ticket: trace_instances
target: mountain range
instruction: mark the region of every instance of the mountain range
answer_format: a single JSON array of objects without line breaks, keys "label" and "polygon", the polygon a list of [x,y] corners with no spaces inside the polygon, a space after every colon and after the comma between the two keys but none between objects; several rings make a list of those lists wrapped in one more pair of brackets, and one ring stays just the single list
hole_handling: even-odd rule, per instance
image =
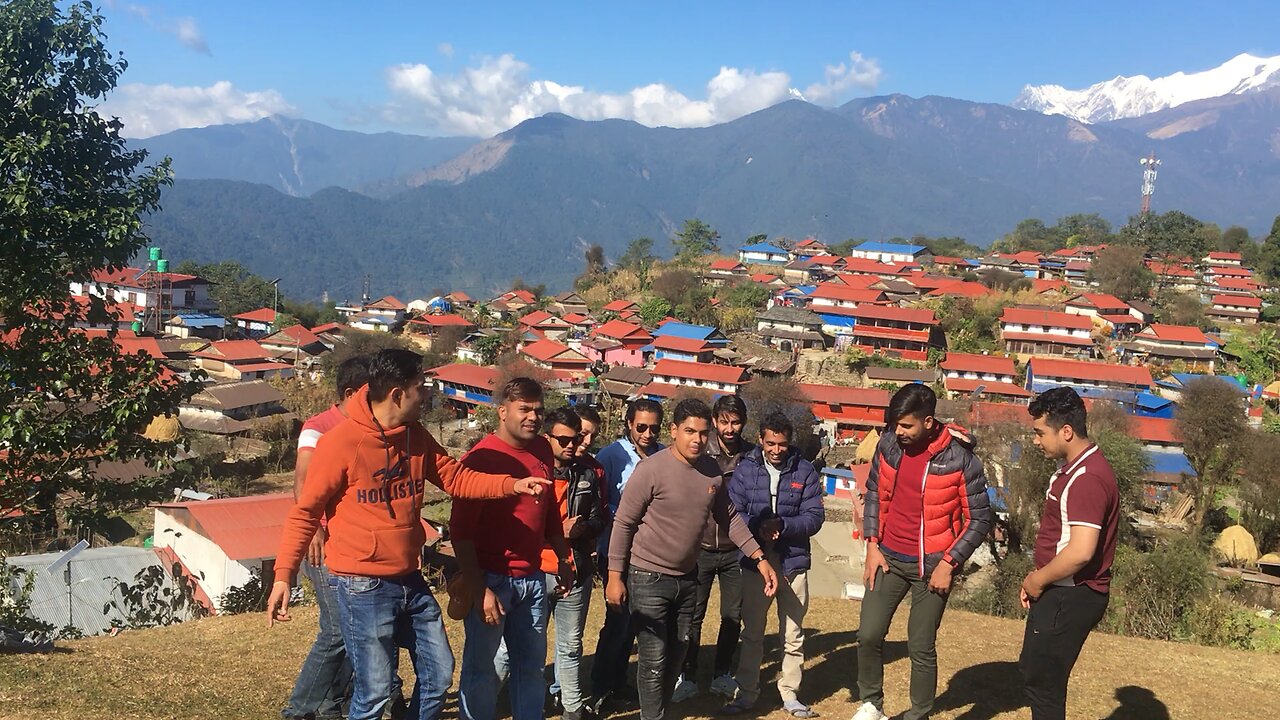
[{"label": "mountain range", "polygon": [[1081,90],[1069,90],[1059,85],[1027,85],[1012,104],[1016,108],[1066,116],[1089,124],[1141,116],[1196,100],[1257,92],[1280,86],[1280,56],[1264,58],[1245,53],[1237,56],[1217,67],[1197,73],[1180,72],[1154,79],[1141,75],[1131,77],[1119,76]]},{"label": "mountain range", "polygon": [[[552,113],[485,140],[349,133],[306,122],[271,119],[252,124],[187,130],[143,141],[145,148],[173,156],[177,180],[150,221],[151,236],[175,259],[238,260],[260,274],[283,276],[282,291],[299,299],[357,297],[364,273],[371,275],[373,292],[416,297],[447,287],[485,294],[508,286],[514,277],[563,289],[580,272],[584,248],[599,243],[614,258],[637,236],[654,237],[658,252],[670,252],[667,240],[685,218],[698,217],[721,231],[723,249],[732,251],[751,233],[829,239],[956,234],[984,246],[1030,216],[1048,221],[1075,212],[1095,212],[1121,224],[1139,208],[1140,159],[1153,151],[1163,160],[1153,207],[1159,211],[1175,209],[1224,225],[1239,224],[1264,234],[1280,207],[1280,86],[1185,103],[1132,118],[1090,124],[1065,116],[941,97],[888,96],[858,99],[833,109],[792,100],[724,124],[698,129],[653,128],[622,120],[583,121]],[[282,126],[292,127],[292,143],[281,141]]]}]

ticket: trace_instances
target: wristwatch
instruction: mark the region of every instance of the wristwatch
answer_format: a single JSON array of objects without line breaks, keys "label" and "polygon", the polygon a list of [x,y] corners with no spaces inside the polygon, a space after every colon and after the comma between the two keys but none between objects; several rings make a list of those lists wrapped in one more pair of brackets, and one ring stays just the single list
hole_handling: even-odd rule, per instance
[{"label": "wristwatch", "polygon": [[748,556],[747,559],[753,562],[757,567],[765,558],[763,552],[760,556],[752,557]]}]

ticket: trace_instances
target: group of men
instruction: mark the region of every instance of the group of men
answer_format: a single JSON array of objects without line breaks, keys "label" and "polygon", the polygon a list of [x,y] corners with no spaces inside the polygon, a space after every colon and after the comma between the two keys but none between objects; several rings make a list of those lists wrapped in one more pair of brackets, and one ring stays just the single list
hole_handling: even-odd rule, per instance
[{"label": "group of men", "polygon": [[[419,423],[428,383],[418,354],[386,349],[368,358],[347,360],[337,371],[338,405],[307,421],[300,437],[294,507],[286,521],[267,610],[269,624],[289,620],[289,595],[300,569],[311,581],[320,611],[319,633],[296,681],[284,717],[340,717],[344,700],[352,720],[399,712],[414,718],[439,718],[455,670],[440,608],[420,570],[425,533],[421,510],[426,482],[453,496],[450,530],[460,571],[450,586],[449,615],[462,620],[465,634],[459,688],[459,714],[468,720],[492,720],[505,681],[514,720],[539,720],[550,710],[569,720],[606,716],[620,703],[638,701],[641,720],[661,720],[670,705],[698,694],[701,633],[713,583],[720,583],[720,618],[709,687],[726,700],[721,715],[747,714],[758,706],[766,615],[776,600],[782,660],[777,685],[785,712],[802,719],[818,715],[799,699],[812,538],[824,523],[820,475],[793,445],[794,427],[780,412],[758,418],[758,445],[741,437],[748,410],[737,396],[679,402],[666,423],[661,404],[637,400],[626,408],[624,435],[592,457],[589,451],[602,420],[591,408],[544,410],[542,386],[528,378],[514,378],[496,390],[497,428],[457,461]],[[909,591],[913,602],[908,626],[912,706],[904,718],[926,718],[936,695],[936,634],[954,575],[991,529],[985,479],[966,432],[936,420],[933,391],[916,384],[896,393],[888,413],[891,428],[875,452],[866,497],[867,572],[858,650],[859,720],[880,720],[884,716],[881,648],[896,607]],[[1033,572],[1023,585],[1024,601],[1031,609],[1022,663],[1035,718],[1063,717],[1067,677],[1086,635],[1101,617],[1114,542],[1114,480],[1085,431],[1083,405],[1051,390],[1032,403],[1037,445],[1068,462],[1052,481]],[[598,574],[607,607],[587,691],[581,666],[585,625]],[[416,680],[405,698],[397,670],[399,648],[408,648]],[[544,674],[550,619],[555,618],[550,704]],[[626,681],[633,645],[639,658],[635,690]]]}]

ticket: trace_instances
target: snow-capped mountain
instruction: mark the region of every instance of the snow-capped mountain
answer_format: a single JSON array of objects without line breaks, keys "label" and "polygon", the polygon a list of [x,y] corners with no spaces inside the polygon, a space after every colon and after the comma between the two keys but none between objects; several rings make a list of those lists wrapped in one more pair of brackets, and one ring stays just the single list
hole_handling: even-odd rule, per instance
[{"label": "snow-capped mountain", "polygon": [[1087,123],[1094,123],[1139,116],[1192,101],[1232,94],[1242,94],[1280,86],[1280,56],[1262,58],[1247,54],[1241,54],[1215,68],[1190,74],[1181,72],[1153,79],[1143,75],[1131,77],[1119,76],[1111,80],[1095,84],[1083,90],[1069,90],[1059,85],[1027,85],[1011,105],[1016,108],[1066,116]]}]

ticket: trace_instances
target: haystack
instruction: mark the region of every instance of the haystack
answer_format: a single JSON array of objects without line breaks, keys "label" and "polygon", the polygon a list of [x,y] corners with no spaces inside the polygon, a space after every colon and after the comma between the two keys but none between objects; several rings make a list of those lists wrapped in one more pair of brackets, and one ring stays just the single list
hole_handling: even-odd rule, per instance
[{"label": "haystack", "polygon": [[854,462],[858,464],[871,462],[876,448],[881,437],[876,429],[871,429],[858,445],[855,452]]},{"label": "haystack", "polygon": [[1214,542],[1214,548],[1216,552],[1228,561],[1233,563],[1251,565],[1256,563],[1259,557],[1259,552],[1253,537],[1242,525],[1235,525],[1225,529]]},{"label": "haystack", "polygon": [[176,416],[168,415],[156,415],[143,433],[144,438],[158,442],[170,442],[178,440],[181,435],[181,425],[179,420]]}]

